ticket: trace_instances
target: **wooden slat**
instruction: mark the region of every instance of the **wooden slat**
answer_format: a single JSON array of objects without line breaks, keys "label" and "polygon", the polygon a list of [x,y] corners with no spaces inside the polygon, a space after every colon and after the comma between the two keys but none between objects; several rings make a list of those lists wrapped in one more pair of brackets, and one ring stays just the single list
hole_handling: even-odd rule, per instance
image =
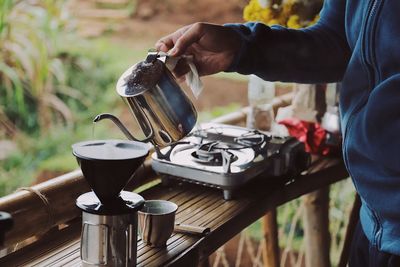
[{"label": "wooden slat", "polygon": [[43,261],[52,258],[56,260],[64,256],[64,250],[72,247],[79,248],[79,241],[78,239],[80,235],[81,224],[81,220],[77,220],[73,222],[72,221],[70,226],[56,232],[54,232],[43,237],[38,241],[19,250],[11,254],[0,259],[0,266],[38,266],[37,264],[33,264],[33,262]]},{"label": "wooden slat", "polygon": [[154,254],[150,257],[143,260],[139,260],[138,265],[139,266],[163,266],[163,264],[172,258],[176,257],[187,249],[189,245],[193,244],[196,240],[195,238],[190,236],[186,236],[185,238],[181,238],[170,244],[167,245],[169,246],[165,249],[159,250],[157,254]]}]

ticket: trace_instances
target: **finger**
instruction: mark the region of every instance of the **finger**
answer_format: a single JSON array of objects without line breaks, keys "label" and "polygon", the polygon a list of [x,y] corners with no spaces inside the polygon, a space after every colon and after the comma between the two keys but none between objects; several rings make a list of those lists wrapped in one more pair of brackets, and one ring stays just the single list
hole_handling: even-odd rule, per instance
[{"label": "finger", "polygon": [[186,79],[184,75],[182,76],[176,78],[176,79],[178,83],[182,83],[186,81]]},{"label": "finger", "polygon": [[155,45],[155,47],[158,51],[167,52],[171,49],[174,45],[173,39],[171,35],[168,35],[168,36],[161,38]]},{"label": "finger", "polygon": [[173,56],[180,56],[184,54],[188,47],[195,43],[202,37],[203,31],[203,27],[201,23],[198,23],[194,24],[177,39],[175,43],[174,48],[170,51],[170,55]]},{"label": "finger", "polygon": [[156,43],[155,47],[157,51],[167,52],[171,49],[164,43],[159,41],[159,42]]},{"label": "finger", "polygon": [[174,47],[176,40],[180,38],[190,27],[192,25],[187,25],[168,35],[163,37],[156,42],[155,47],[158,50],[163,52],[167,52]]}]

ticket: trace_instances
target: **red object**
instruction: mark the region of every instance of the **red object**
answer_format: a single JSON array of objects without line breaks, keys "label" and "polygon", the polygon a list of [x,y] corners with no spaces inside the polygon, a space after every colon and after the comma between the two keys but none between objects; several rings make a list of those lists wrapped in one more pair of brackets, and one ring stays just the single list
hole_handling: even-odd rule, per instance
[{"label": "red object", "polygon": [[286,126],[289,132],[289,134],[305,144],[306,151],[315,154],[320,154],[325,155],[329,154],[331,148],[326,145],[325,141],[327,132],[322,128],[320,124],[304,121],[294,118],[288,118],[290,119],[285,119],[279,122],[281,124]]}]

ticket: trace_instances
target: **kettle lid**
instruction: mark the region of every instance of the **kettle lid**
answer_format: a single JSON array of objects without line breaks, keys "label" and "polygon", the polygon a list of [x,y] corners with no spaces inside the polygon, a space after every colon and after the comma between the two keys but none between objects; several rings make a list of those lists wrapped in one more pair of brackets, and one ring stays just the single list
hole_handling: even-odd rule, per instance
[{"label": "kettle lid", "polygon": [[143,206],[145,202],[143,197],[133,192],[121,191],[118,200],[113,203],[107,203],[105,204],[101,202],[93,191],[87,192],[79,196],[76,201],[76,206],[85,212],[98,215],[118,215],[131,213],[140,210]]},{"label": "kettle lid", "polygon": [[88,160],[101,161],[111,161],[132,160],[148,156],[149,148],[147,144],[135,141],[110,139],[108,140],[92,140],[80,142],[72,145],[74,155],[80,158]]},{"label": "kettle lid", "polygon": [[116,89],[119,95],[125,97],[130,97],[142,94],[146,91],[156,86],[162,75],[164,70],[164,63],[159,59],[151,61],[142,61],[134,65],[129,68],[122,74],[117,83]]}]

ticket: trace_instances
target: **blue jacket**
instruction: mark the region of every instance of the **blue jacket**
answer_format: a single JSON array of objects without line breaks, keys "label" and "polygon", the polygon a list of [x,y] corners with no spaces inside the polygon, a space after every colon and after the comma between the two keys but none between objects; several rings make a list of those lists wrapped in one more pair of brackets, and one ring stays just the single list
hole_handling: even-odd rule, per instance
[{"label": "blue jacket", "polygon": [[362,199],[360,215],[362,227],[369,241],[382,251],[400,255],[400,0],[325,0],[320,20],[316,25],[302,30],[292,30],[277,26],[269,27],[259,23],[235,24],[225,25],[239,32],[242,38],[241,50],[228,71],[236,71],[243,74],[253,73],[267,80],[274,80],[308,83],[342,81],[340,104],[341,120],[343,135],[343,155],[347,168]]}]

